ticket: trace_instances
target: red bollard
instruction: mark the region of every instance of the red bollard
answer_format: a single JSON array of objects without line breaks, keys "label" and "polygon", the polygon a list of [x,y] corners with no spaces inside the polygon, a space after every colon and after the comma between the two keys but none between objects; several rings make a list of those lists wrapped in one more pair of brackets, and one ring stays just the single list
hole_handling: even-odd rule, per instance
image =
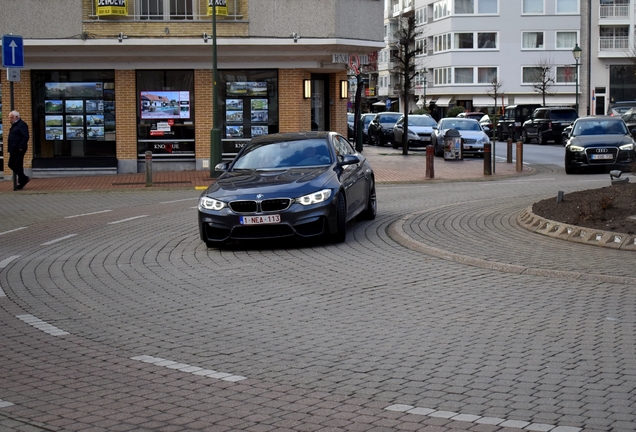
[{"label": "red bollard", "polygon": [[484,175],[491,175],[492,173],[492,164],[491,149],[491,145],[491,143],[484,144]]},{"label": "red bollard", "polygon": [[425,176],[428,180],[434,178],[434,148],[431,144],[426,147],[426,167]]},{"label": "red bollard", "polygon": [[519,172],[523,171],[523,143],[519,140],[516,144],[516,171]]}]

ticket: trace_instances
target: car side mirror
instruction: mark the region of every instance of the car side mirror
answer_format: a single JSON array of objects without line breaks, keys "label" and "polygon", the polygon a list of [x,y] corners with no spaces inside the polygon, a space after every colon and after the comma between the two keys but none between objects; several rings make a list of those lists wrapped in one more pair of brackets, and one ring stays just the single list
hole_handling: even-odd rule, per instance
[{"label": "car side mirror", "polygon": [[228,167],[228,162],[223,162],[216,165],[215,166],[214,170],[217,172],[223,172],[227,171]]},{"label": "car side mirror", "polygon": [[361,160],[358,156],[354,155],[345,155],[340,157],[339,158],[339,165],[344,166],[357,164],[361,162]]}]

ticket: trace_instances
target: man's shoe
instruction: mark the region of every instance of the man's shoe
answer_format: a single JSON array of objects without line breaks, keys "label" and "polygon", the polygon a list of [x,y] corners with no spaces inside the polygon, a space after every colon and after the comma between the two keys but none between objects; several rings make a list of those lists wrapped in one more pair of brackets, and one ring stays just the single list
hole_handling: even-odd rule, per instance
[{"label": "man's shoe", "polygon": [[14,191],[21,190],[23,189],[24,185],[17,185],[14,189]]},{"label": "man's shoe", "polygon": [[25,186],[30,180],[30,177],[28,176],[26,176],[26,180],[24,182],[21,186],[21,188]]}]

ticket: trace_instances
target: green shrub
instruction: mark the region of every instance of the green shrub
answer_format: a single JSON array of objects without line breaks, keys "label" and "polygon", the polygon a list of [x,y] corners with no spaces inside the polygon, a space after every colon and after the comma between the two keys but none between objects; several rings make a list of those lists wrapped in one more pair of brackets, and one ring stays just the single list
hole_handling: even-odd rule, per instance
[{"label": "green shrub", "polygon": [[449,109],[446,115],[446,117],[457,117],[458,114],[465,112],[465,110],[463,107],[459,106],[452,107],[454,108]]}]

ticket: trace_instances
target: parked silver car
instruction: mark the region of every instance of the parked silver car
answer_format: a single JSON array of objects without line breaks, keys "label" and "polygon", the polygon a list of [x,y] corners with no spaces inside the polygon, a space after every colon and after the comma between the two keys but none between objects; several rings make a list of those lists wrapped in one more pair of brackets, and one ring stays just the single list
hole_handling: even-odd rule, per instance
[{"label": "parked silver car", "polygon": [[[431,143],[431,136],[437,123],[430,115],[425,114],[421,115],[408,115],[408,148],[417,147],[425,147]],[[402,146],[404,131],[404,116],[402,116],[395,125],[393,131],[394,137],[392,141],[392,147],[396,149]]]}]

